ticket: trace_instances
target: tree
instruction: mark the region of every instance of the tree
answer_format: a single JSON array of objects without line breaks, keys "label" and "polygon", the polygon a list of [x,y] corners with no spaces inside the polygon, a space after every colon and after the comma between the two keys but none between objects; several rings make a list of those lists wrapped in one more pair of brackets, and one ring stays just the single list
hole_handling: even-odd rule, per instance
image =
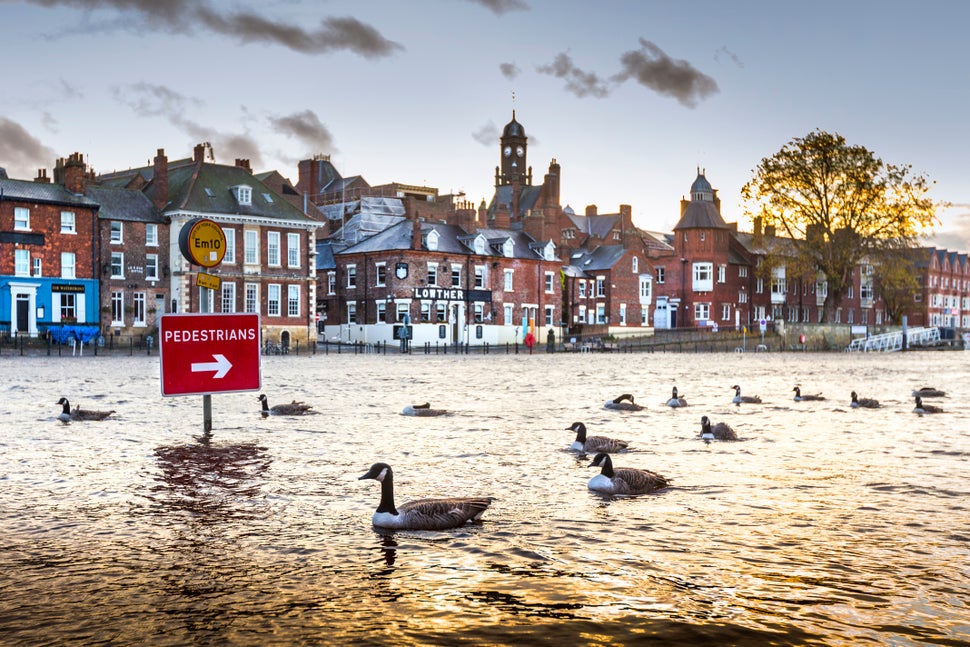
[{"label": "tree", "polygon": [[915,254],[906,254],[895,250],[890,252],[884,257],[876,257],[874,265],[874,279],[875,287],[882,298],[885,307],[886,321],[899,323],[906,312],[912,310],[915,305],[915,296],[920,292],[920,284],[918,278],[919,270],[916,261]]},{"label": "tree", "polygon": [[817,130],[804,137],[794,139],[772,156],[762,160],[742,190],[746,215],[760,217],[765,226],[774,226],[779,235],[798,242],[792,249],[793,257],[789,259],[789,267],[810,273],[828,283],[822,322],[838,307],[852,282],[852,272],[867,256],[878,253],[884,257],[894,251],[912,248],[921,234],[936,222],[936,204],[926,196],[932,183],[926,177],[912,173],[911,167],[886,164],[864,147],[848,144],[842,136]]}]

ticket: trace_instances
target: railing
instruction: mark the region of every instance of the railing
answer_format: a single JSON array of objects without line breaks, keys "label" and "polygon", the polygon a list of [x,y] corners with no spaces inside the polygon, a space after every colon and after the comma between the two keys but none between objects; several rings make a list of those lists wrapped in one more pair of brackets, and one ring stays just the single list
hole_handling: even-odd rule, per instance
[{"label": "railing", "polygon": [[[901,331],[872,336],[867,338],[858,338],[853,340],[846,349],[847,352],[896,352],[904,349],[903,331]],[[939,328],[913,328],[908,330],[906,336],[906,347],[930,346],[939,344],[941,340]]]}]

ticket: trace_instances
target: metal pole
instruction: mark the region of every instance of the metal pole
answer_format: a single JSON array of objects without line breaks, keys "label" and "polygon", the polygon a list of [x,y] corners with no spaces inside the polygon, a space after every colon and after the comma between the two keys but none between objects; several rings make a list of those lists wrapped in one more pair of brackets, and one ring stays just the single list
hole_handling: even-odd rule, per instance
[{"label": "metal pole", "polygon": [[[205,435],[210,435],[212,428],[212,406],[210,393],[203,395],[203,429]],[[209,307],[211,288],[200,288],[200,313],[209,313]]]}]

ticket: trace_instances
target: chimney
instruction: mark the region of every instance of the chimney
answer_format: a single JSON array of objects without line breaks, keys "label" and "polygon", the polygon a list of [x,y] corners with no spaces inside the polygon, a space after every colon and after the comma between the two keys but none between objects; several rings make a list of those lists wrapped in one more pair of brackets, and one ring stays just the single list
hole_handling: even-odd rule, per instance
[{"label": "chimney", "polygon": [[412,236],[411,249],[418,251],[422,249],[421,220],[415,212],[415,217],[412,223]]},{"label": "chimney", "polygon": [[765,233],[765,235],[771,237],[775,236],[776,229],[774,225],[766,225],[764,229]]},{"label": "chimney", "polygon": [[154,167],[150,199],[156,208],[160,210],[164,208],[168,202],[168,162],[163,149],[159,148],[154,159]]},{"label": "chimney", "polygon": [[235,167],[242,168],[248,171],[252,174],[252,170],[250,164],[250,160],[246,159],[236,158],[235,161]]},{"label": "chimney", "polygon": [[38,169],[38,174],[34,181],[34,182],[39,183],[49,184],[51,180],[47,175],[46,169],[42,168],[43,169]]},{"label": "chimney", "polygon": [[76,152],[70,155],[66,161],[60,160],[63,164],[62,167],[64,186],[66,190],[76,195],[83,195],[86,190],[87,179],[86,166],[80,153]]},{"label": "chimney", "polygon": [[621,216],[621,232],[627,232],[633,230],[632,219],[632,205],[621,204],[619,207],[619,212]]},{"label": "chimney", "polygon": [[596,205],[588,205],[585,209],[585,216],[598,216],[598,209]]},{"label": "chimney", "polygon": [[753,234],[756,236],[761,236],[762,232],[762,216],[755,216],[753,219]]},{"label": "chimney", "polygon": [[205,143],[195,145],[193,153],[193,159],[196,164],[200,163],[204,161],[206,147]]}]

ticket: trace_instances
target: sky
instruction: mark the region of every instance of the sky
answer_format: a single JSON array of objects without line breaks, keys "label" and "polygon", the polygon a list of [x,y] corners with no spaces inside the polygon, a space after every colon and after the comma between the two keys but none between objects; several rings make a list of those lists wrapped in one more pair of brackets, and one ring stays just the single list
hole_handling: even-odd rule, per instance
[{"label": "sky", "polygon": [[670,231],[679,219],[679,206],[700,168],[719,194],[725,220],[751,230],[740,192],[762,159],[817,129],[839,134],[890,164],[905,165],[934,182],[930,197],[941,203],[939,223],[925,243],[970,252],[970,118],[970,37],[970,3],[957,1],[819,0],[810,3],[769,0],[598,0],[235,0],[0,0],[0,60],[4,60],[0,113],[0,164],[11,178],[28,179],[77,151],[98,174],[149,164],[160,147],[171,160],[190,157],[195,144],[210,141],[217,163],[247,158],[256,172],[275,170],[296,183],[298,160],[327,153],[342,176],[361,175],[372,185],[394,182],[437,187],[442,193],[463,193],[473,204],[492,199],[501,131],[514,112],[529,138],[528,163],[538,184],[554,158],[561,165],[561,201],[579,213],[594,203],[603,214],[631,204],[635,224],[650,231]]}]

